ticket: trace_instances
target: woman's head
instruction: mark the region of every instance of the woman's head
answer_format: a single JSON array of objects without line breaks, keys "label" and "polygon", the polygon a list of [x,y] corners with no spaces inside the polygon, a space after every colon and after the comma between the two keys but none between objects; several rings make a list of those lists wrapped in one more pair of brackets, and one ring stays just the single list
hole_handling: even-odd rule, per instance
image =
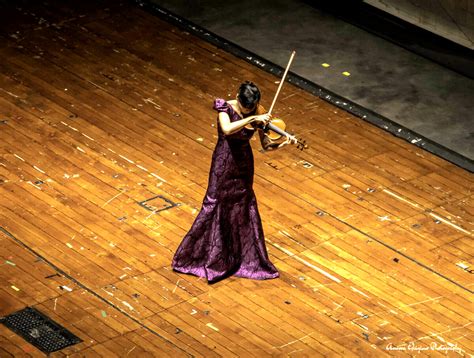
[{"label": "woman's head", "polygon": [[259,103],[261,95],[259,89],[254,83],[249,81],[246,81],[240,85],[237,95],[237,100],[241,107],[242,113],[249,113],[253,111]]}]

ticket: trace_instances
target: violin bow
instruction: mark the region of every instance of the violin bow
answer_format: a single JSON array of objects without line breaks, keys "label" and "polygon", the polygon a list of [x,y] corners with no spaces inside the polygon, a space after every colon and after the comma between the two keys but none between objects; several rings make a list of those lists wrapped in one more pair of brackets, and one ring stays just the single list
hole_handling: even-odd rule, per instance
[{"label": "violin bow", "polygon": [[278,96],[280,92],[288,72],[294,57],[296,53],[297,52],[293,50],[288,63],[285,70],[282,78],[279,84],[279,86],[273,99],[273,101],[268,112],[268,114],[271,114],[274,106],[276,102]]}]

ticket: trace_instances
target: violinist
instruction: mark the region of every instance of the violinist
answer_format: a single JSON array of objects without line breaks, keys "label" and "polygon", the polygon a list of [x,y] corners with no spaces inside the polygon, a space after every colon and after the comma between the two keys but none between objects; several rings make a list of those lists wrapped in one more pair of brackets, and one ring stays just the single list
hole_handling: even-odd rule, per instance
[{"label": "violinist", "polygon": [[232,275],[254,279],[271,279],[279,276],[277,269],[270,261],[266,249],[262,225],[253,188],[254,164],[253,154],[249,141],[257,129],[262,147],[271,150],[279,148],[291,143],[296,143],[296,138],[286,134],[286,139],[279,143],[271,139],[265,129],[270,123],[271,115],[265,114],[263,109],[259,104],[261,95],[257,86],[251,82],[245,82],[240,86],[235,100],[215,99],[213,108],[218,112],[218,140],[213,153],[207,190],[200,211],[190,229],[179,246],[174,256],[172,264],[173,269],[179,272],[204,277],[210,284]]}]

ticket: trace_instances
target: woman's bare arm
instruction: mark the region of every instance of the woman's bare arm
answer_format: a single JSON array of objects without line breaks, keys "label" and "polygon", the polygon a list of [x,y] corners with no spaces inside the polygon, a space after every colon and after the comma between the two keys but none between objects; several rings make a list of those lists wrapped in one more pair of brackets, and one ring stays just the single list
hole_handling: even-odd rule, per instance
[{"label": "woman's bare arm", "polygon": [[270,116],[265,114],[263,115],[258,115],[250,116],[240,120],[233,122],[231,122],[229,115],[225,112],[219,112],[219,123],[222,130],[225,135],[229,135],[234,133],[238,131],[247,125],[251,123],[260,123],[265,124],[270,120]]}]

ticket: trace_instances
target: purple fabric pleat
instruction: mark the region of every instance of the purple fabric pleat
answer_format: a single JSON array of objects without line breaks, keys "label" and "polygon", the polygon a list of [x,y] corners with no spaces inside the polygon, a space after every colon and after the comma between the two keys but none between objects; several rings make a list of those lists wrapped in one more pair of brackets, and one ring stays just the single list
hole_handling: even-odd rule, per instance
[{"label": "purple fabric pleat", "polygon": [[[210,284],[232,275],[240,277],[255,279],[269,279],[278,277],[279,273],[269,260],[264,239],[264,235],[253,187],[254,163],[252,151],[249,141],[255,131],[244,128],[231,135],[224,135],[218,123],[218,141],[213,153],[207,191],[203,201],[202,207],[191,228],[182,241],[175,254],[172,263],[173,269],[179,272],[204,277]],[[215,99],[213,108],[219,112],[226,112],[232,121],[242,119],[224,99]]]}]

